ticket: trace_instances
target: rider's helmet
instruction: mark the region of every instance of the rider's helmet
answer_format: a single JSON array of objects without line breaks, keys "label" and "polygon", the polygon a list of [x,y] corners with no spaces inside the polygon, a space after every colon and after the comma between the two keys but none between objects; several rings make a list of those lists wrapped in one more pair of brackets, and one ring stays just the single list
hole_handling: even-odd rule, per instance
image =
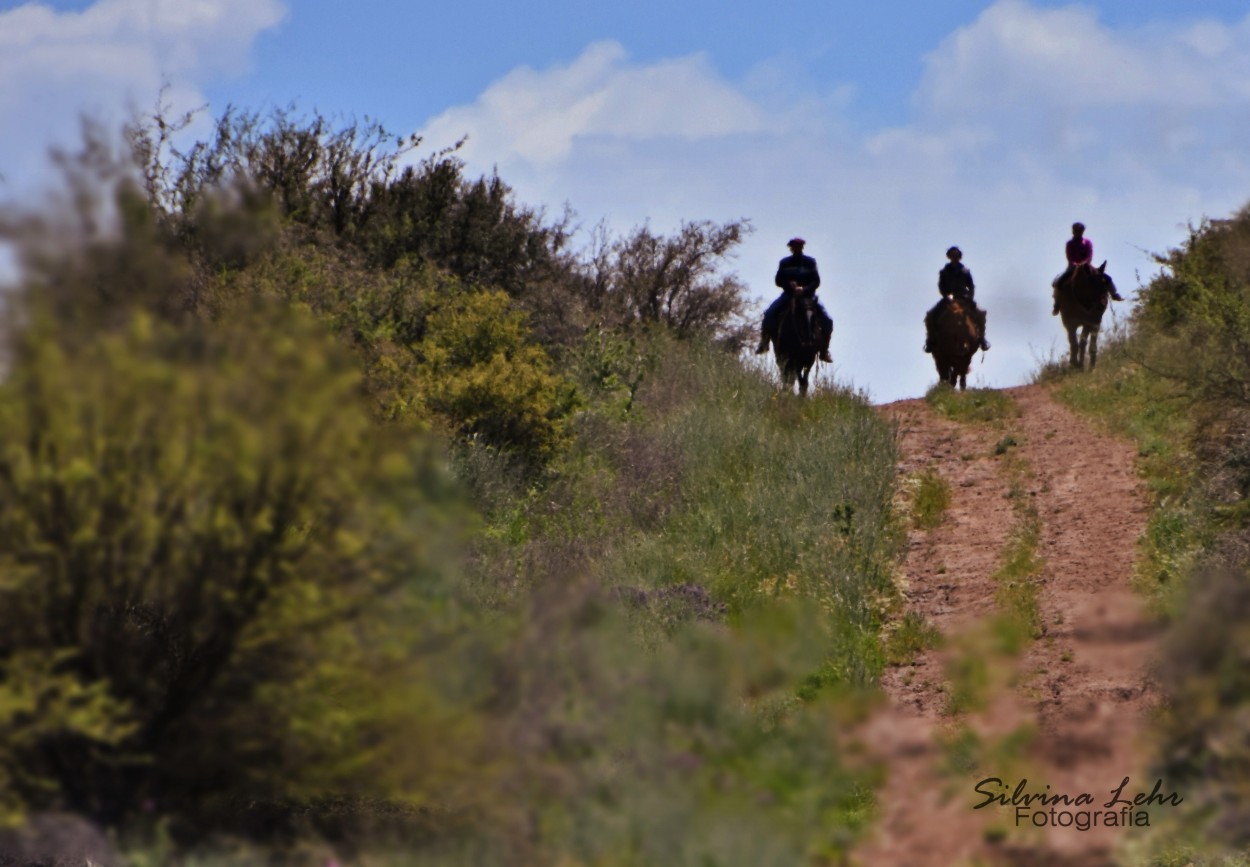
[{"label": "rider's helmet", "polygon": [[805,241],[802,237],[795,236],[788,241],[787,244],[788,247],[793,247],[797,246],[801,247],[805,245]]},{"label": "rider's helmet", "polygon": [[1084,224],[1080,222],[1075,222],[1072,226],[1072,231],[1074,236],[1079,236],[1083,234],[1086,228]]},{"label": "rider's helmet", "polygon": [[956,246],[951,246],[946,252],[947,258],[953,260],[962,258],[962,251]]}]

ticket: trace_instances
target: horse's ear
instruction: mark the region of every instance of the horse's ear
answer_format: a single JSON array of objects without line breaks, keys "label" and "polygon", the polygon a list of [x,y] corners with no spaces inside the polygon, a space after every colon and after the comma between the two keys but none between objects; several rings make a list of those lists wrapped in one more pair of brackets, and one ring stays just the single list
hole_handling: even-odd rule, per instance
[{"label": "horse's ear", "polygon": [[1105,270],[1107,263],[1105,259],[1104,262],[1100,265],[1098,269],[1099,273],[1105,273]]}]

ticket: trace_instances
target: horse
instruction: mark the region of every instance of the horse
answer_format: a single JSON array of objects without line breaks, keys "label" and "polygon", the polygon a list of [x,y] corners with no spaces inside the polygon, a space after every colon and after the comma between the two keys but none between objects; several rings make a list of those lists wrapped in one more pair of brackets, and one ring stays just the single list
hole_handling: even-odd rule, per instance
[{"label": "horse", "polygon": [[[1074,368],[1083,369],[1087,346],[1092,371],[1096,363],[1098,335],[1102,319],[1109,302],[1109,297],[1118,293],[1110,276],[1105,273],[1106,261],[1097,270],[1087,265],[1076,268],[1070,278],[1058,286],[1056,297],[1063,325],[1067,332],[1070,346],[1070,365]],[[1079,340],[1077,335],[1078,327],[1080,331]]]},{"label": "horse", "polygon": [[798,381],[799,396],[805,396],[808,390],[810,369],[814,364],[819,351],[820,335],[815,314],[815,299],[811,293],[795,291],[791,293],[779,316],[776,337],[773,342],[775,358],[780,371],[784,388],[788,393]]},{"label": "horse", "polygon": [[980,346],[980,336],[972,310],[971,302],[948,296],[948,300],[942,305],[934,320],[932,331],[928,334],[932,356],[941,381],[966,391],[966,377],[973,357]]}]

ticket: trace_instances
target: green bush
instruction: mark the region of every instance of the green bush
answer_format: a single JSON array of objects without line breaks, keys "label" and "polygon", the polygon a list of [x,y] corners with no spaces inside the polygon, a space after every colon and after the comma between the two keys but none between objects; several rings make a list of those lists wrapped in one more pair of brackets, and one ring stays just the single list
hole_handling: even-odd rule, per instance
[{"label": "green bush", "polygon": [[[173,815],[202,813],[206,799],[295,798],[359,787],[412,799],[465,768],[455,766],[461,728],[417,680],[404,683],[394,612],[434,604],[441,579],[426,566],[435,532],[412,518],[429,486],[412,460],[374,427],[358,396],[358,378],[319,327],[306,318],[278,313],[219,322],[211,329],[177,329],[137,312],[125,329],[85,344],[64,345],[43,319],[21,334],[0,397],[0,721],[4,734],[0,758],[10,808],[71,809],[115,823],[152,798]],[[327,707],[327,696],[386,691],[408,706]],[[401,718],[443,745],[401,762],[411,745],[396,740]]]},{"label": "green bush", "polygon": [[546,351],[527,342],[528,334],[521,314],[513,309],[507,296],[499,291],[455,295],[439,299],[427,322],[424,339],[413,348],[419,359],[416,373],[422,398],[430,408],[446,417],[460,435],[479,439],[493,446],[512,448],[529,457],[545,459],[562,449],[566,443],[568,418],[579,402],[573,385],[552,371]]},{"label": "green bush", "polygon": [[1153,371],[1185,385],[1195,399],[1239,405],[1250,403],[1250,359],[1244,350],[1250,340],[1250,208],[1227,220],[1213,221],[1192,229],[1186,243],[1157,259],[1164,269],[1148,286],[1135,313],[1140,349]]},{"label": "green bush", "polygon": [[307,246],[278,252],[239,272],[219,277],[212,287],[224,310],[262,296],[309,309],[341,335],[357,354],[365,388],[380,418],[426,429],[438,422],[459,436],[514,453],[539,465],[565,447],[569,422],[579,403],[574,385],[556,372],[546,351],[534,342],[524,314],[506,294],[496,291],[468,291],[457,281],[421,265],[407,264],[382,272],[353,265],[351,261]]},{"label": "green bush", "polygon": [[940,525],[952,498],[951,485],[935,470],[931,468],[916,474],[910,480],[912,489],[912,519],[916,527],[922,529],[933,529]]}]

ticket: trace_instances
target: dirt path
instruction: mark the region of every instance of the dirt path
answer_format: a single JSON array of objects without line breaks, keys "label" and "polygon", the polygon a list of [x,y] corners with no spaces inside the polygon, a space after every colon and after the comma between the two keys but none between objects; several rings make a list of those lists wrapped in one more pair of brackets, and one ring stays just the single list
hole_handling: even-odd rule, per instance
[{"label": "dirt path", "polygon": [[[1032,828],[1028,820],[1017,826],[1013,807],[971,808],[984,799],[973,787],[989,776],[1003,779],[1007,796],[1023,776],[1029,793],[1091,794],[1099,807],[1127,775],[1133,779],[1125,794],[1151,789],[1143,777],[1141,736],[1156,697],[1146,673],[1156,631],[1129,585],[1138,540],[1146,525],[1147,505],[1135,471],[1133,445],[1101,434],[1053,400],[1038,386],[1009,389],[1020,415],[997,423],[955,423],[937,415],[923,400],[904,401],[881,408],[900,428],[903,474],[933,469],[949,483],[953,500],[937,530],[913,532],[904,568],[907,605],[943,634],[942,647],[922,652],[911,665],[889,669],[883,682],[889,702],[860,732],[862,748],[888,768],[875,833],[854,855],[864,867],[957,867],[961,865],[1015,865],[1019,867],[1105,867],[1133,828]],[[1003,608],[996,575],[1024,521],[1035,530],[1037,637],[1014,654],[997,650],[994,624]],[[964,701],[967,683],[979,684],[980,701]]]}]

